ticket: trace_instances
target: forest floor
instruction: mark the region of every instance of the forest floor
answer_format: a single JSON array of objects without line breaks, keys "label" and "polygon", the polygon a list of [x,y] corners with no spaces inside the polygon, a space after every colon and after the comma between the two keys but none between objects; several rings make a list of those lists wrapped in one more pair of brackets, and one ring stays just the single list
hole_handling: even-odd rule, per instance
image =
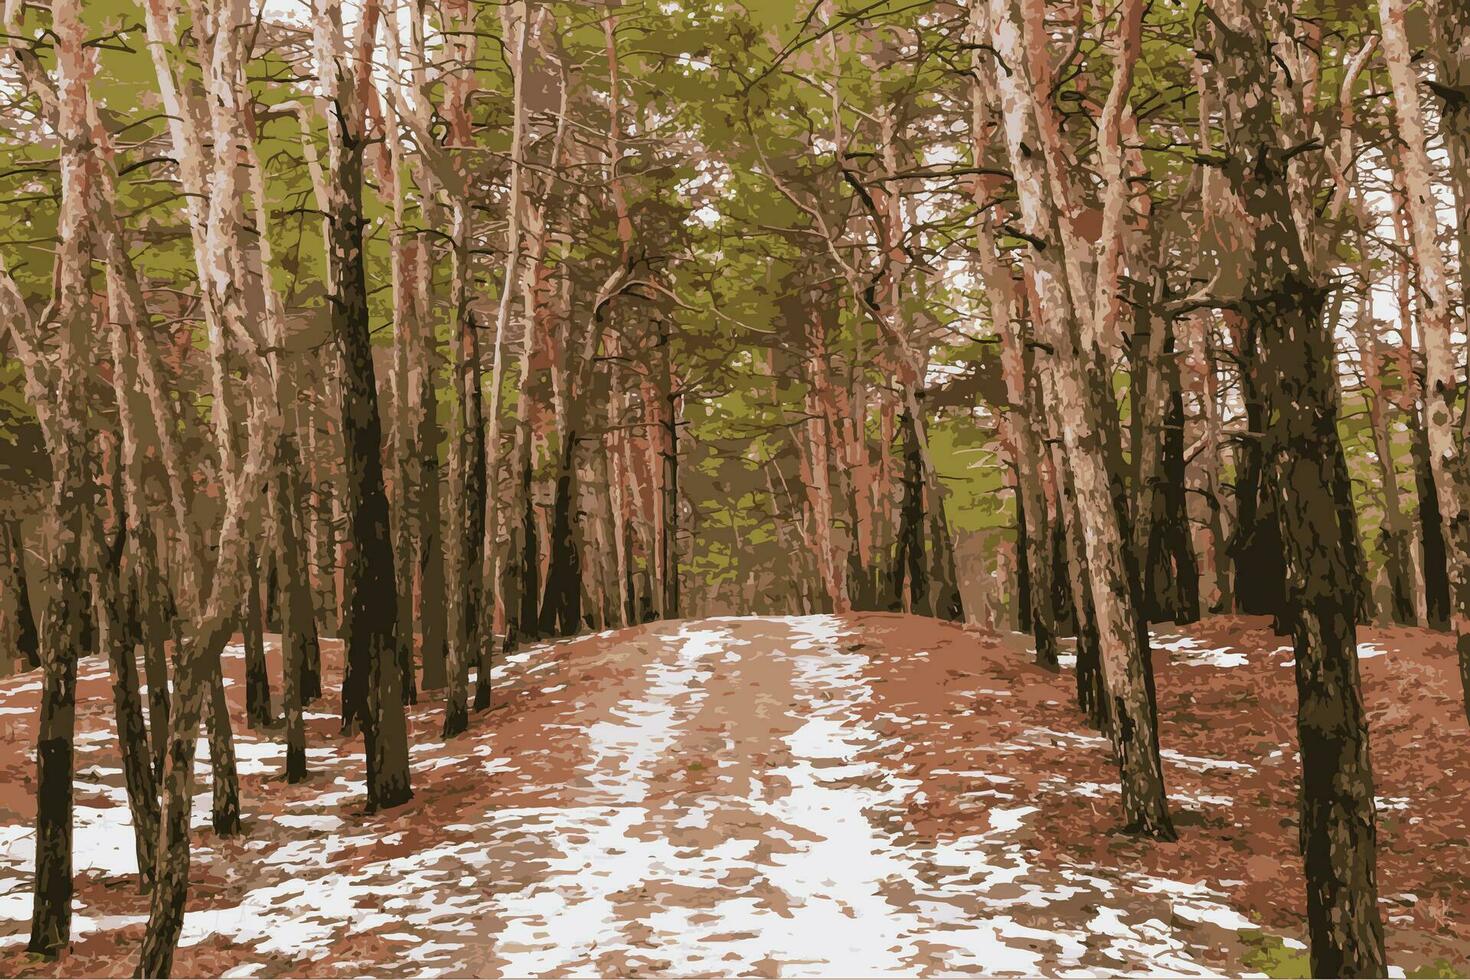
[{"label": "forest floor", "polygon": [[[1027,637],[978,633],[908,616],[863,614],[664,623],[531,648],[496,666],[496,707],[448,745],[438,738],[440,708],[432,698],[411,709],[415,800],[386,814],[364,815],[361,741],[340,738],[327,698],[309,715],[311,779],[285,785],[279,732],[244,729],[242,648],[227,650],[226,675],[235,711],[245,833],[221,840],[208,829],[207,760],[201,759],[193,888],[175,970],[178,975],[658,974],[1114,973],[1305,975],[1303,893],[1296,837],[1295,695],[1290,650],[1257,619],[1213,618],[1184,630],[1158,626],[1154,643],[1166,770],[1180,841],[1161,845],[1120,834],[1116,765],[1072,705],[1074,678],[1030,666]],[[1464,804],[1470,755],[1450,637],[1423,631],[1362,629],[1360,650],[1378,780],[1381,901],[1396,975],[1470,973],[1470,840]],[[80,668],[74,948],[55,964],[27,957],[35,708],[40,685],[35,671],[0,682],[0,975],[129,975],[145,919],[117,754],[105,661],[89,658]]]}]

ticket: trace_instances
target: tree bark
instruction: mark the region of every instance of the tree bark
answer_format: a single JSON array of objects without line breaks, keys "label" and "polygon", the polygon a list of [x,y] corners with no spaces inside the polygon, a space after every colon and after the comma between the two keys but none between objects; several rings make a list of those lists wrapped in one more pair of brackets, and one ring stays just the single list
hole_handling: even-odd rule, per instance
[{"label": "tree bark", "polygon": [[1336,495],[1341,447],[1337,429],[1336,350],[1323,314],[1327,289],[1315,282],[1293,213],[1287,178],[1291,151],[1284,147],[1275,114],[1282,64],[1269,39],[1294,36],[1288,7],[1275,2],[1264,9],[1243,0],[1224,0],[1213,7],[1210,42],[1219,76],[1230,83],[1223,170],[1231,191],[1251,208],[1241,211],[1239,239],[1231,246],[1251,259],[1245,268],[1238,305],[1247,331],[1259,336],[1267,424],[1264,438],[1285,562],[1299,704],[1297,722],[1302,770],[1301,823],[1312,969],[1315,976],[1383,976],[1386,968],[1382,926],[1377,907],[1374,781],[1357,669],[1356,638],[1358,583],[1343,542],[1346,531]]},{"label": "tree bark", "polygon": [[[1035,304],[1037,340],[1055,352],[1036,370],[1056,391],[1049,403],[1076,407],[1057,419],[1075,487],[1099,636],[1099,648],[1115,726],[1114,745],[1119,760],[1125,825],[1133,831],[1168,840],[1175,837],[1167,806],[1162,766],[1159,758],[1152,666],[1138,610],[1133,565],[1114,492],[1109,431],[1097,384],[1087,351],[1075,335],[1077,310],[1061,248],[1033,246],[1027,254],[1037,299]],[[1031,243],[1059,243],[1057,220],[1045,191],[1050,181],[1042,159],[1028,148],[1040,145],[1035,123],[1035,90],[1024,82],[1019,67],[1025,63],[1021,34],[1012,0],[991,0],[987,25],[974,25],[1010,70],[987,64],[987,80],[993,79],[999,98],[1005,139],[1019,197],[1021,224]],[[983,18],[986,12],[978,3],[972,11]]]},{"label": "tree bark", "polygon": [[[342,624],[353,688],[344,698],[361,725],[365,743],[368,808],[373,811],[398,806],[412,797],[409,777],[407,735],[397,643],[397,588],[382,460],[383,439],[369,329],[363,246],[364,107],[343,33],[341,0],[318,0],[315,47],[328,114],[329,179],[328,250],[331,333],[340,358],[346,497],[351,549],[344,572],[345,609]],[[370,49],[377,26],[377,4],[367,5],[359,28],[358,43]]]},{"label": "tree bark", "polygon": [[316,623],[311,602],[311,588],[302,539],[305,521],[300,504],[303,499],[299,466],[295,465],[295,445],[289,427],[283,432],[278,453],[283,463],[278,469],[271,495],[276,527],[275,550],[277,566],[287,571],[279,583],[284,618],[280,638],[283,685],[283,709],[285,724],[285,774],[288,784],[303,781],[307,772],[303,707],[308,668],[306,659],[308,647],[317,643]]},{"label": "tree bark", "polygon": [[253,547],[247,557],[248,578],[242,620],[242,631],[245,650],[246,692],[246,714],[249,727],[260,730],[270,727],[274,720],[271,702],[270,684],[266,661],[263,630],[263,614],[260,596],[260,556]]},{"label": "tree bark", "polygon": [[[446,684],[448,628],[441,500],[440,430],[438,420],[438,399],[434,365],[440,356],[431,318],[420,316],[424,337],[409,350],[416,364],[410,370],[416,377],[417,448],[420,454],[418,493],[419,512],[417,557],[420,581],[418,617],[421,629],[422,685],[425,690],[441,690]],[[429,263],[432,253],[426,244],[419,242],[417,247],[420,291],[418,302],[421,311],[428,310],[427,294],[432,273]]]},{"label": "tree bark", "polygon": [[[1383,53],[1393,92],[1399,148],[1397,158],[1404,191],[1404,206],[1419,274],[1421,336],[1425,355],[1424,414],[1430,464],[1447,552],[1451,621],[1455,631],[1466,718],[1470,721],[1470,493],[1463,439],[1455,430],[1454,415],[1458,390],[1453,346],[1448,266],[1437,240],[1436,202],[1415,73],[1413,68],[1403,0],[1379,0]],[[1460,142],[1461,137],[1447,130],[1448,143]]]},{"label": "tree bark", "polygon": [[468,672],[471,659],[477,659],[480,604],[482,593],[476,550],[483,537],[486,485],[481,395],[479,339],[468,305],[470,242],[470,211],[467,202],[456,202],[455,210],[453,287],[457,345],[456,398],[451,419],[450,482],[451,518],[447,583],[449,620],[446,703],[442,735],[447,738],[464,732],[468,726]]},{"label": "tree bark", "polygon": [[91,537],[89,550],[96,556],[98,592],[95,601],[99,641],[107,656],[112,684],[115,723],[139,870],[138,881],[140,893],[151,888],[158,823],[158,796],[140,693],[135,650],[139,636],[139,621],[129,614],[123,565],[130,516],[123,501],[122,461],[117,458],[121,440],[109,439],[101,455],[105,469],[112,469],[109,514],[111,529],[103,527],[101,507],[90,522]]},{"label": "tree bark", "polygon": [[41,353],[13,323],[12,334],[29,352],[17,351],[26,371],[28,392],[39,416],[52,466],[52,499],[47,515],[47,577],[51,586],[40,630],[42,686],[37,733],[37,761],[34,902],[28,951],[50,957],[59,954],[70,942],[72,890],[72,824],[76,661],[82,650],[86,581],[81,555],[87,508],[93,501],[87,478],[88,464],[85,356],[95,320],[89,283],[93,244],[91,161],[97,150],[86,122],[87,87],[91,70],[78,0],[57,0],[52,6],[57,62],[57,138],[60,145],[60,203],[55,294],[58,347],[54,378]]},{"label": "tree bark", "polygon": [[9,517],[0,517],[0,554],[4,559],[4,568],[0,572],[0,586],[11,605],[14,621],[11,633],[14,637],[16,660],[19,669],[34,669],[41,665],[39,654],[39,637],[31,604],[28,582],[24,566],[24,547],[19,522]]},{"label": "tree bark", "polygon": [[[905,411],[900,427],[904,434],[903,503],[900,512],[900,521],[890,579],[893,587],[892,609],[922,616],[932,615],[929,602],[928,563],[924,560],[923,497],[922,461],[911,416]],[[904,602],[906,584],[908,603]]]}]

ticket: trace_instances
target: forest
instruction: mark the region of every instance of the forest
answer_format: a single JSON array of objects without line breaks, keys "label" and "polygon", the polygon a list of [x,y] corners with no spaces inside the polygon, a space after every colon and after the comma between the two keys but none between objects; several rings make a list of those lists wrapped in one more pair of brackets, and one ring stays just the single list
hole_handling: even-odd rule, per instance
[{"label": "forest", "polygon": [[[1462,802],[1470,766],[1470,340],[1470,0],[5,0],[0,69],[0,975],[265,975],[878,973],[986,972],[1426,976],[1470,973],[1470,842]],[[430,938],[424,921],[460,877],[490,904]],[[1044,867],[1051,883],[1010,896],[994,868]],[[680,846],[707,849],[725,877],[694,885]],[[300,870],[346,846],[362,851],[326,879]],[[754,846],[753,871],[716,846],[754,834]],[[647,909],[611,912],[643,881]],[[618,889],[592,880],[645,860]]]}]

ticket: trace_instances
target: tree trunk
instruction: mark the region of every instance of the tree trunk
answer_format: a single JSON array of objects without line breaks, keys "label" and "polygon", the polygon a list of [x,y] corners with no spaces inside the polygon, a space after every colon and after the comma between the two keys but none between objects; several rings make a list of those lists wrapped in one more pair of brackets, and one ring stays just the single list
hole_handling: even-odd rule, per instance
[{"label": "tree trunk", "polygon": [[1343,542],[1347,533],[1336,490],[1341,486],[1341,446],[1337,428],[1336,349],[1323,311],[1327,290],[1314,280],[1292,210],[1287,168],[1290,157],[1276,119],[1277,94],[1291,84],[1276,74],[1285,68],[1270,38],[1293,35],[1288,8],[1275,4],[1267,12],[1244,0],[1223,0],[1210,22],[1216,71],[1230,84],[1223,172],[1234,195],[1251,205],[1239,220],[1239,240],[1229,246],[1247,257],[1238,305],[1248,333],[1258,337],[1267,423],[1264,439],[1284,557],[1299,703],[1297,721],[1302,771],[1301,820],[1312,972],[1316,976],[1384,976],[1386,967],[1382,926],[1377,906],[1374,782],[1358,675],[1355,635],[1360,583]]},{"label": "tree trunk", "polygon": [[82,565],[82,541],[89,502],[85,355],[95,321],[89,284],[92,247],[90,159],[96,150],[84,116],[90,67],[78,0],[57,0],[52,5],[57,57],[61,205],[58,220],[55,332],[59,340],[55,381],[42,379],[41,352],[20,357],[27,370],[28,387],[41,420],[52,467],[52,500],[47,516],[49,549],[46,575],[52,586],[40,630],[40,656],[43,671],[36,753],[37,764],[34,899],[29,952],[54,957],[70,943],[72,891],[72,832],[74,731],[77,658],[81,654],[86,578]]},{"label": "tree trunk", "polygon": [[39,651],[39,637],[34,617],[24,565],[24,547],[19,522],[9,517],[0,517],[0,555],[4,560],[5,567],[0,572],[5,578],[0,587],[13,605],[15,648],[20,669],[33,669],[40,666]]},{"label": "tree trunk", "polygon": [[1058,474],[1058,519],[1064,527],[1068,576],[1076,621],[1076,689],[1078,706],[1093,728],[1110,736],[1114,736],[1110,724],[1107,687],[1103,678],[1099,631],[1087,567],[1086,549],[1073,479],[1062,458],[1060,441],[1052,440],[1051,452],[1054,468]]},{"label": "tree trunk", "polygon": [[1271,376],[1271,412],[1279,420],[1268,433],[1279,489],[1277,508],[1287,568],[1299,702],[1298,729],[1303,776],[1302,822],[1313,974],[1320,976],[1382,976],[1384,967],[1383,933],[1377,909],[1374,781],[1357,673],[1356,626],[1359,596],[1356,576],[1339,545],[1343,531],[1333,493],[1339,449],[1332,389],[1336,351],[1322,326],[1321,291],[1310,283],[1287,281],[1275,300],[1263,302],[1247,314],[1261,323],[1265,361]]},{"label": "tree trunk", "polygon": [[[423,340],[410,348],[417,364],[411,370],[417,378],[416,410],[419,426],[416,443],[420,455],[418,493],[418,561],[420,582],[418,617],[421,629],[422,685],[425,690],[443,690],[447,681],[447,607],[445,591],[445,562],[441,500],[440,432],[434,367],[440,356],[431,318],[421,317]],[[418,245],[419,289],[419,307],[427,311],[429,284],[433,276],[429,264],[432,253],[421,241]]]},{"label": "tree trunk", "polygon": [[241,816],[237,767],[230,719],[219,658],[215,658],[212,668],[213,675],[210,681],[210,702],[206,720],[206,728],[211,764],[211,791],[212,797],[211,826],[219,837],[230,837],[241,833]]},{"label": "tree trunk", "polygon": [[118,740],[139,871],[138,882],[140,892],[147,892],[152,883],[158,822],[158,796],[141,702],[135,650],[139,636],[139,621],[129,614],[122,567],[129,515],[122,501],[121,461],[114,457],[110,462],[113,472],[111,499],[112,527],[110,535],[103,527],[100,516],[91,522],[93,533],[90,550],[97,556],[99,593],[96,598],[99,639],[107,655],[112,683],[115,727]]},{"label": "tree trunk", "polygon": [[286,755],[285,775],[288,783],[297,783],[306,777],[306,752],[303,708],[309,671],[307,656],[310,649],[318,646],[316,622],[312,605],[310,576],[305,558],[304,533],[307,518],[301,506],[304,496],[295,442],[289,421],[280,439],[278,454],[280,462],[271,496],[275,517],[276,536],[275,545],[276,565],[286,572],[280,583],[284,619],[280,636],[280,651],[282,659],[284,732]]},{"label": "tree trunk", "polygon": [[[891,576],[893,595],[891,608],[897,611],[907,611],[915,615],[931,616],[929,601],[928,564],[924,557],[923,474],[917,436],[909,412],[904,412],[900,429],[905,433],[904,458],[905,462],[903,482],[904,493]],[[904,603],[906,577],[909,602]]]},{"label": "tree trunk", "polygon": [[[1456,433],[1454,416],[1458,390],[1452,332],[1448,265],[1439,247],[1432,165],[1429,157],[1405,18],[1407,5],[1401,0],[1379,0],[1384,58],[1393,91],[1399,150],[1397,157],[1404,193],[1403,203],[1419,274],[1421,335],[1425,356],[1424,414],[1430,464],[1447,552],[1451,621],[1454,626],[1466,717],[1470,720],[1470,492],[1463,434]],[[1447,141],[1457,153],[1469,148],[1466,134],[1446,131]],[[1456,104],[1451,115],[1461,124],[1466,117]],[[1456,191],[1464,189],[1470,178],[1456,177]],[[1451,171],[1467,162],[1452,160]]]},{"label": "tree trunk", "polygon": [[1155,375],[1160,383],[1167,408],[1162,424],[1157,482],[1152,489],[1150,504],[1140,504],[1140,515],[1146,506],[1153,510],[1143,551],[1142,586],[1152,608],[1153,618],[1169,619],[1178,624],[1196,622],[1199,617],[1199,577],[1191,537],[1187,505],[1186,464],[1184,456],[1184,411],[1179,369],[1174,350],[1174,323],[1161,324],[1166,335],[1161,354],[1163,361]]},{"label": "tree trunk", "polygon": [[[990,0],[988,28],[976,31],[994,47],[994,59],[1012,67],[987,64],[987,81],[993,79],[1000,104],[1006,144],[1018,192],[1022,226],[1033,246],[1026,252],[1035,293],[1036,339],[1054,352],[1036,367],[1050,404],[1074,406],[1057,419],[1075,489],[1098,628],[1100,656],[1115,726],[1114,745],[1119,761],[1125,826],[1134,831],[1167,840],[1175,837],[1167,806],[1163,773],[1158,750],[1156,707],[1146,631],[1138,614],[1136,576],[1114,484],[1118,469],[1112,464],[1117,416],[1109,419],[1101,384],[1086,347],[1077,337],[1078,307],[1064,262],[1082,257],[1058,255],[1060,249],[1038,247],[1034,244],[1058,241],[1057,218],[1045,190],[1052,177],[1031,147],[1041,145],[1036,130],[1036,92],[1019,74],[1025,58],[1012,0]],[[979,5],[972,12],[985,16]]]},{"label": "tree trunk", "polygon": [[[383,439],[369,329],[368,299],[363,250],[363,115],[342,29],[340,0],[318,0],[316,51],[321,77],[328,110],[329,179],[328,250],[331,332],[340,359],[346,500],[351,548],[344,572],[343,630],[352,687],[343,693],[347,711],[355,713],[364,735],[368,806],[371,811],[395,807],[410,799],[407,736],[397,644],[398,595],[382,461]],[[371,5],[358,31],[370,47],[376,30],[376,5]]]},{"label": "tree trunk", "polygon": [[[1359,312],[1354,326],[1360,360],[1360,367],[1368,397],[1369,422],[1383,499],[1383,524],[1380,535],[1390,593],[1390,614],[1397,624],[1418,625],[1416,594],[1420,589],[1413,563],[1412,533],[1402,508],[1397,469],[1388,420],[1389,407],[1384,390],[1381,368],[1383,359],[1382,346],[1372,314],[1367,285],[1372,280],[1365,276],[1357,300]],[[1360,235],[1359,252],[1366,255],[1366,243]]]},{"label": "tree trunk", "polygon": [[449,615],[448,673],[443,737],[453,737],[468,728],[468,672],[471,659],[476,659],[479,646],[479,608],[483,592],[476,555],[483,538],[486,483],[483,424],[481,414],[481,381],[479,340],[469,307],[470,211],[467,202],[456,202],[455,210],[453,287],[458,356],[456,371],[456,397],[451,423],[450,487],[451,511],[448,571]]},{"label": "tree trunk", "polygon": [[1422,571],[1425,592],[1426,622],[1431,629],[1448,630],[1450,626],[1450,596],[1446,549],[1437,492],[1429,460],[1430,452],[1422,409],[1415,409],[1408,417],[1411,439],[1411,450],[1415,479]]},{"label": "tree trunk", "polygon": [[[1033,547],[1032,534],[1028,526],[1026,507],[1021,489],[1016,487],[1016,580],[1015,595],[1016,599],[1015,618],[1017,630],[1024,632],[1034,632],[1034,608],[1029,570],[1030,561],[1028,557]],[[1045,645],[1044,636],[1053,634],[1049,628],[1043,635],[1034,635],[1038,657]]]},{"label": "tree trunk", "polygon": [[550,555],[540,613],[539,632],[544,636],[570,636],[579,631],[581,626],[581,565],[572,525],[574,465],[573,457],[578,436],[574,431],[564,433],[564,443],[559,452],[550,540]]},{"label": "tree trunk", "polygon": [[679,483],[678,456],[678,398],[672,374],[669,327],[667,321],[661,318],[659,322],[659,343],[661,351],[661,392],[664,402],[661,417],[663,428],[663,447],[660,455],[662,470],[660,505],[663,511],[661,546],[662,557],[662,601],[664,618],[674,619],[680,616],[680,592],[678,546],[679,523],[678,502]]},{"label": "tree trunk", "polygon": [[1239,366],[1241,391],[1247,418],[1247,430],[1236,443],[1235,528],[1228,550],[1232,563],[1236,611],[1248,614],[1273,616],[1278,622],[1284,621],[1282,552],[1279,528],[1275,515],[1275,497],[1270,488],[1271,475],[1265,470],[1262,443],[1265,426],[1265,395],[1260,377],[1259,340],[1256,324],[1239,323],[1237,362]]},{"label": "tree trunk", "polygon": [[[1428,0],[1425,6],[1431,22],[1431,49],[1435,57],[1435,79],[1428,84],[1440,102],[1439,132],[1449,160],[1448,172],[1454,193],[1456,219],[1454,224],[1458,246],[1462,310],[1470,310],[1470,279],[1464,271],[1470,268],[1470,3],[1465,0]],[[1462,418],[1462,436],[1468,422]]]},{"label": "tree trunk", "polygon": [[418,451],[413,442],[418,430],[413,408],[412,349],[421,342],[423,328],[420,316],[418,277],[422,274],[415,261],[419,253],[406,230],[403,146],[393,101],[389,99],[385,122],[387,151],[378,153],[380,185],[390,187],[393,218],[390,260],[394,315],[393,362],[391,375],[392,415],[393,497],[390,510],[397,602],[396,657],[400,672],[400,689],[404,704],[417,703],[414,615],[414,496],[421,478]]},{"label": "tree trunk", "polygon": [[252,548],[247,557],[249,575],[245,597],[242,631],[245,651],[246,689],[246,714],[249,727],[256,730],[268,728],[274,721],[271,699],[270,684],[265,655],[262,613],[260,595],[259,554]]}]

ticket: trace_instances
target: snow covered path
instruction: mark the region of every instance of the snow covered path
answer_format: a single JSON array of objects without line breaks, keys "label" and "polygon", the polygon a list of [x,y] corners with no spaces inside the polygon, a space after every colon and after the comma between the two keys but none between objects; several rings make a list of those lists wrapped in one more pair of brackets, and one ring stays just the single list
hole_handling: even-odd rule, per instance
[{"label": "snow covered path", "polygon": [[[1059,743],[1080,754],[1106,751],[1088,736],[998,720],[981,763],[935,748],[930,739],[1014,693],[972,686],[957,704],[928,707],[894,697],[904,680],[875,671],[862,639],[838,618],[816,616],[672,623],[527,651],[497,667],[497,689],[509,705],[446,746],[424,734],[437,720],[437,706],[423,705],[416,714],[416,800],[391,814],[362,818],[357,744],[338,742],[313,749],[314,780],[276,800],[280,783],[243,802],[250,820],[242,841],[203,841],[180,951],[199,969],[238,975],[445,974],[661,974],[850,975],[948,973],[1092,975],[1120,971],[1199,975],[1240,971],[1238,931],[1256,928],[1209,888],[1128,870],[1050,859],[1031,825],[1046,802],[1069,795],[1108,797],[1107,785],[1052,779],[1023,785],[1006,766]],[[99,818],[79,804],[78,819],[101,821],[103,831],[78,834],[78,866],[119,887],[132,870],[125,801],[114,784]],[[26,826],[0,827],[0,948],[23,942],[29,907]],[[80,938],[107,944],[125,969],[142,916],[101,913],[80,900]],[[242,772],[275,770],[278,745],[241,733]],[[97,763],[90,778],[115,784],[116,770]],[[941,793],[954,815],[934,819]]]}]

